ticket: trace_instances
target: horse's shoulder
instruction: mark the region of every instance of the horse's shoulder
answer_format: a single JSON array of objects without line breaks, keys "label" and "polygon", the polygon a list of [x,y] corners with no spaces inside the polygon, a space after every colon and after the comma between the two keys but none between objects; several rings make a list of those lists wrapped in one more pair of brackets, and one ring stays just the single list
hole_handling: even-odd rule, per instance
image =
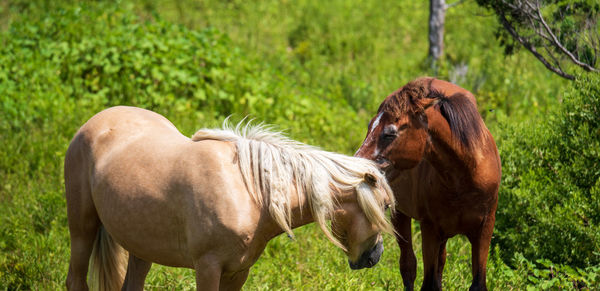
[{"label": "horse's shoulder", "polygon": [[478,155],[475,157],[477,166],[473,179],[476,185],[485,192],[497,192],[501,178],[501,162],[495,142],[488,130],[485,136],[485,141],[482,145],[482,147],[477,150]]}]

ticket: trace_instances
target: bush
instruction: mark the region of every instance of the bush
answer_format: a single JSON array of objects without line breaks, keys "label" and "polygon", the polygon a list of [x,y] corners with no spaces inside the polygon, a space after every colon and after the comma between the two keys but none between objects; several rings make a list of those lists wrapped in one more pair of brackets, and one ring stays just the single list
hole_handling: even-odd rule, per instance
[{"label": "bush", "polygon": [[593,74],[580,76],[566,95],[562,105],[537,124],[529,123],[505,128],[504,133],[500,138],[499,148],[503,163],[503,181],[501,187],[494,242],[499,245],[505,259],[509,261],[514,253],[521,252],[528,260],[545,259],[557,264],[564,264],[579,267],[600,265],[600,76]]},{"label": "bush", "polygon": [[[2,51],[0,82],[2,82],[4,109],[11,113],[8,119],[18,126],[19,122],[31,120],[47,111],[49,103],[64,102],[77,102],[79,106],[93,110],[116,104],[125,104],[166,111],[172,108],[179,112],[187,108],[200,109],[213,118],[243,110],[247,103],[234,99],[254,90],[246,79],[254,77],[236,49],[232,49],[227,38],[213,29],[195,31],[157,19],[141,23],[136,15],[115,5],[105,4],[92,7],[62,7],[42,16],[36,21],[23,18],[13,23],[4,38],[5,42]],[[21,92],[30,92],[28,98],[17,98]]]},{"label": "bush", "polygon": [[[80,6],[63,5],[52,9],[47,13],[28,13],[37,16],[17,18],[2,36],[3,45],[0,49],[0,98],[4,115],[0,128],[7,131],[22,130],[25,124],[46,124],[57,116],[72,115],[74,111],[86,113],[74,120],[80,123],[97,111],[113,105],[130,105],[142,107],[167,115],[176,113],[211,125],[234,113],[239,118],[248,115],[276,124],[297,138],[334,149],[352,152],[356,147],[364,128],[353,109],[344,101],[343,96],[326,94],[318,90],[308,90],[298,93],[294,82],[286,79],[279,71],[249,59],[224,35],[213,29],[192,30],[163,20],[157,16],[143,21],[128,8],[118,4],[100,3]],[[197,130],[185,126],[184,130]],[[176,120],[180,117],[166,116]]]},{"label": "bush", "polygon": [[558,265],[553,263],[548,260],[539,259],[534,262],[527,260],[521,253],[516,253],[512,258],[512,267],[507,266],[498,255],[501,251],[496,247],[493,254],[488,261],[488,268],[494,275],[489,277],[488,286],[493,290],[598,290],[600,287],[600,266],[595,266],[583,268],[577,268],[566,265]]}]

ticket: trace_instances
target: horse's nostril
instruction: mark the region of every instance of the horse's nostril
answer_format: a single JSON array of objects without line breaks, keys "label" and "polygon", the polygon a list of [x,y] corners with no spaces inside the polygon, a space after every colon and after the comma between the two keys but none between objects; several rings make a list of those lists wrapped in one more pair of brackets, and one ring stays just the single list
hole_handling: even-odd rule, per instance
[{"label": "horse's nostril", "polygon": [[375,159],[375,162],[379,168],[381,170],[385,171],[391,164],[389,160],[385,158],[381,157],[379,157]]},{"label": "horse's nostril", "polygon": [[378,263],[382,253],[384,249],[383,244],[380,240],[370,249],[363,252],[357,261],[355,262],[348,260],[351,269],[355,269],[370,268],[374,266]]}]

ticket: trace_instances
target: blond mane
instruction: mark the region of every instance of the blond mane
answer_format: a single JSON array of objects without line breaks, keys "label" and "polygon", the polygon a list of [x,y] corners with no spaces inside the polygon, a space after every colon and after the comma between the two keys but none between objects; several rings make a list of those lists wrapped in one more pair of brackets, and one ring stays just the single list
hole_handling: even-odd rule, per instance
[{"label": "blond mane", "polygon": [[244,181],[255,201],[263,207],[267,207],[271,216],[289,236],[293,236],[291,225],[291,193],[297,193],[299,202],[307,201],[315,221],[330,240],[340,248],[345,249],[341,243],[333,237],[327,225],[327,219],[331,217],[336,205],[336,194],[354,191],[359,204],[369,221],[385,232],[393,233],[393,228],[385,216],[384,205],[387,201],[394,206],[394,198],[385,178],[378,170],[375,164],[370,160],[329,152],[292,140],[261,124],[253,125],[240,123],[234,128],[226,121],[221,129],[201,129],[192,136],[192,141],[212,140],[230,141],[236,143],[239,165]]}]

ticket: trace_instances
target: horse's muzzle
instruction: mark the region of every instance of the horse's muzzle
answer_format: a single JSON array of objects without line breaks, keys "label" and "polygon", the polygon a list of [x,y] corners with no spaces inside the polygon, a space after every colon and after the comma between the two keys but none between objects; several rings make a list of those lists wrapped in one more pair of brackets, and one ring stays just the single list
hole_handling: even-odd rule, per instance
[{"label": "horse's muzzle", "polygon": [[355,270],[365,268],[370,268],[377,264],[382,254],[384,249],[382,240],[381,240],[370,249],[362,253],[359,259],[355,262],[348,260],[349,265],[351,269]]}]

